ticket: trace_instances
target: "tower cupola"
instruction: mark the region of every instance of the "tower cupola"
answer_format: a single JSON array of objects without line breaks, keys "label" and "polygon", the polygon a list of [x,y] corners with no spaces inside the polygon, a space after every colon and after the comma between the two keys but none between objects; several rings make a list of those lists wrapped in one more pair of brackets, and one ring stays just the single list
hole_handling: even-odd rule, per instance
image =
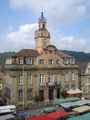
[{"label": "tower cupola", "polygon": [[39,19],[38,18],[38,23],[39,27],[38,30],[35,31],[35,36],[34,34],[35,42],[35,49],[43,49],[47,47],[50,43],[50,34],[46,28],[46,20],[43,14],[43,12],[41,12],[41,15]]}]

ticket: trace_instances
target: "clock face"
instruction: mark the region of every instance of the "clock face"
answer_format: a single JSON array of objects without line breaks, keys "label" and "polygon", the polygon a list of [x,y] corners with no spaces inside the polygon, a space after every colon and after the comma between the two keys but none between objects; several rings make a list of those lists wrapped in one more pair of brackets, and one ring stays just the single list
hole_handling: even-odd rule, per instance
[{"label": "clock face", "polygon": [[42,32],[40,30],[38,34],[39,34],[40,37],[42,34]]}]

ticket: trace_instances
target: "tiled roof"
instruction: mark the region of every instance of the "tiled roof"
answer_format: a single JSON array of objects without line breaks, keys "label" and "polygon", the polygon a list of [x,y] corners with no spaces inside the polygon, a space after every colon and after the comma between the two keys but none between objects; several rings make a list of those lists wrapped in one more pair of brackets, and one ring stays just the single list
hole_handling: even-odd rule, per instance
[{"label": "tiled roof", "polygon": [[21,56],[26,57],[35,57],[39,55],[38,51],[37,50],[29,49],[23,49],[13,55],[12,57],[19,57]]},{"label": "tiled roof", "polygon": [[0,70],[0,79],[2,79],[2,72]]}]

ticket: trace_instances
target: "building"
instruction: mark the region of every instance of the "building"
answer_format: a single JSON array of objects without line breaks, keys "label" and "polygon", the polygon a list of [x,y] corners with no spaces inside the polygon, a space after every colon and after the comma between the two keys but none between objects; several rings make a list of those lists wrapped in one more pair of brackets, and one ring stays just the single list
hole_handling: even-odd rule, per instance
[{"label": "building", "polygon": [[41,13],[41,16],[38,21],[39,28],[35,32],[35,36],[34,34],[35,40],[35,49],[23,49],[18,52],[11,57],[9,57],[6,59],[6,63],[4,69],[5,90],[5,95],[8,104],[14,104],[19,105],[24,104],[28,104],[33,102],[35,96],[40,96],[40,99],[41,101],[46,100],[52,100],[56,98],[60,98],[60,92],[64,89],[68,90],[72,88],[73,89],[79,88],[78,87],[78,67],[74,58],[70,56],[63,53],[59,50],[53,45],[50,44],[50,34],[47,29],[46,26],[46,20],[43,15],[43,13]]},{"label": "building", "polygon": [[84,97],[88,97],[87,98],[89,97],[90,99],[90,62],[84,62],[80,64],[79,65],[79,78],[81,87],[80,85],[80,87],[83,92]]}]

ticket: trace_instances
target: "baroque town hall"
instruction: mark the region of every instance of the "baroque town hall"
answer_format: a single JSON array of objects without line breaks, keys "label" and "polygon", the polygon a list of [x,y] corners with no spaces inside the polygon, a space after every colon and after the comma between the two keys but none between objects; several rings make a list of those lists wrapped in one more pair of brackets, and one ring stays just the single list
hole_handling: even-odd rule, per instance
[{"label": "baroque town hall", "polygon": [[71,89],[71,88],[74,89],[78,88],[78,67],[74,58],[66,54],[65,54],[59,50],[53,45],[50,44],[50,34],[47,29],[46,26],[46,20],[43,15],[43,11],[41,14],[41,16],[38,20],[38,30],[35,31],[35,36],[34,34],[35,42],[35,49],[23,49],[16,53],[12,56],[7,58],[6,61],[6,63],[4,69],[4,74],[5,88],[4,86],[5,91],[5,95],[8,104],[22,105],[24,100],[25,105],[26,104],[29,104],[33,102],[34,102],[34,97],[36,96],[40,96],[40,100],[42,101],[47,100],[53,100],[57,98],[60,98],[60,94],[64,89],[67,91]]}]

